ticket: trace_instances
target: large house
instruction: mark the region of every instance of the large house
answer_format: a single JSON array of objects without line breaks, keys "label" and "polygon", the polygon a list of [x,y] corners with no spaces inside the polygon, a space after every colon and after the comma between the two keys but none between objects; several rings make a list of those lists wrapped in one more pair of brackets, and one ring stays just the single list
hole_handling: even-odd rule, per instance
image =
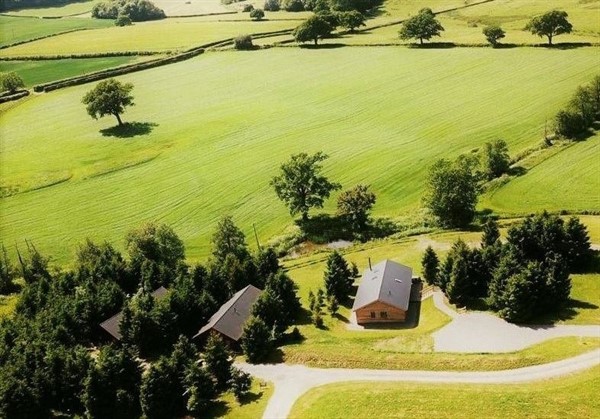
[{"label": "large house", "polygon": [[[122,312],[119,312],[111,317],[100,324],[100,327],[103,329],[116,340],[121,340],[122,336],[120,330],[120,323],[123,316]],[[162,286],[157,289],[150,294],[157,300],[160,300],[166,296],[168,292],[168,290]]]},{"label": "large house", "polygon": [[411,296],[412,280],[412,269],[408,267],[390,260],[385,260],[365,270],[355,298],[352,310],[355,314],[357,323],[360,324],[394,322],[405,322]]},{"label": "large house", "polygon": [[260,295],[262,291],[252,285],[251,284],[234,294],[234,296],[220,307],[220,308],[199,331],[193,338],[201,337],[211,331],[217,332],[230,341],[238,342],[243,333],[244,325],[251,315],[252,307]]}]

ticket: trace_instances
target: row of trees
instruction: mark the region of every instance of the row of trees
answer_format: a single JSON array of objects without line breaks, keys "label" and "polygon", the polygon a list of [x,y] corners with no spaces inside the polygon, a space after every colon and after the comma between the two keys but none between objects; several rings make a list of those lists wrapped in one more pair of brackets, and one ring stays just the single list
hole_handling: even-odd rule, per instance
[{"label": "row of trees", "polygon": [[[435,36],[440,36],[444,29],[440,22],[435,17],[435,15],[430,8],[422,8],[416,15],[405,20],[399,33],[400,39],[418,39],[422,45],[424,40],[429,40]],[[526,30],[540,37],[547,37],[549,45],[551,45],[555,36],[572,32],[572,24],[567,20],[568,15],[565,11],[553,10],[542,15],[532,18],[525,27]],[[483,33],[487,40],[493,46],[499,45],[499,40],[505,37],[505,33],[503,29],[497,25],[491,25],[483,29]]]},{"label": "row of trees", "polygon": [[556,130],[558,134],[567,138],[575,139],[586,133],[600,114],[600,75],[597,75],[589,84],[578,87],[566,108],[558,112],[555,118],[556,126]]},{"label": "row of trees", "polygon": [[264,10],[269,11],[278,11],[282,9],[289,12],[312,11],[316,13],[338,12],[359,11],[362,15],[381,4],[381,0],[266,0],[264,4]]},{"label": "row of trees", "polygon": [[557,312],[567,304],[571,287],[569,272],[583,270],[589,263],[592,256],[587,229],[578,218],[572,217],[565,223],[561,218],[545,213],[527,217],[522,223],[508,229],[506,244],[500,241],[500,233],[496,221],[490,218],[485,225],[480,248],[471,248],[460,239],[453,245],[444,262],[440,262],[434,250],[430,247],[426,250],[422,260],[423,276],[427,283],[439,286],[446,294],[452,303],[467,305],[481,298],[486,298],[488,305],[506,319],[513,322],[524,322],[541,315]]},{"label": "row of trees", "polygon": [[426,182],[426,189],[423,199],[424,204],[438,220],[441,225],[447,227],[463,227],[469,224],[474,218],[481,184],[507,173],[510,167],[510,159],[506,142],[501,139],[485,143],[477,154],[461,155],[454,161],[443,159],[436,161],[429,170]]},{"label": "row of trees", "polygon": [[[307,221],[310,208],[322,208],[325,201],[333,191],[341,189],[341,184],[329,181],[322,173],[322,162],[328,158],[326,154],[318,152],[313,155],[302,153],[292,155],[289,160],[281,165],[279,174],[272,178],[271,183],[278,197],[289,209],[291,215],[301,214],[303,220]],[[368,185],[359,184],[353,188],[342,192],[339,196],[337,201],[338,215],[343,218],[356,229],[362,229],[368,224],[369,214],[377,198]]]},{"label": "row of trees", "polygon": [[319,40],[329,37],[334,30],[338,27],[342,27],[348,29],[351,33],[357,28],[361,26],[365,26],[365,18],[363,14],[356,10],[338,12],[334,11],[327,11],[319,12],[312,16],[295,28],[292,34],[297,42],[303,43],[308,42],[313,42],[317,46]]}]

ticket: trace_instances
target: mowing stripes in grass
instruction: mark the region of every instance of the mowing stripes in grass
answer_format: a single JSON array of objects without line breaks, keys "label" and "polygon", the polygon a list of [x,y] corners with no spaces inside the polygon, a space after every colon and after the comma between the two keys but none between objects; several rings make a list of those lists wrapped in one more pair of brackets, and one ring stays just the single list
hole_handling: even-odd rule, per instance
[{"label": "mowing stripes in grass", "polygon": [[[136,106],[125,112],[124,121],[155,124],[148,134],[125,139],[105,136],[99,131],[117,124],[110,116],[97,121],[90,119],[80,101],[91,85],[77,86],[29,100],[3,113],[1,133],[1,177],[4,186],[26,189],[70,176],[70,180],[53,187],[0,199],[0,234],[8,244],[27,238],[60,261],[69,260],[76,243],[88,237],[121,243],[126,231],[149,219],[169,222],[184,240],[191,258],[202,258],[209,254],[209,238],[218,217],[229,212],[249,235],[255,222],[262,241],[281,233],[293,221],[268,184],[278,166],[294,152],[321,150],[331,155],[325,166],[326,173],[349,188],[359,182],[370,183],[378,197],[374,215],[397,216],[419,205],[423,182],[428,167],[436,158],[457,156],[499,136],[505,139],[513,153],[539,142],[546,117],[565,105],[576,86],[588,81],[597,70],[597,49],[558,51],[536,49],[488,50],[484,49],[416,50],[389,48],[352,48],[320,50],[274,49],[247,53],[223,52],[119,78],[133,83]],[[131,167],[97,177],[90,176],[125,167]],[[335,195],[325,209],[333,211]],[[159,156],[136,167],[129,163],[144,161]]]}]

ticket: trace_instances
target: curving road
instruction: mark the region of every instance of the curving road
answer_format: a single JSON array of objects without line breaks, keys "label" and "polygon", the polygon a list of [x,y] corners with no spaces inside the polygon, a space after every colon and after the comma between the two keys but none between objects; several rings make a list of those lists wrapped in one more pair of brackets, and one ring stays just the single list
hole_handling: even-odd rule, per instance
[{"label": "curving road", "polygon": [[252,365],[248,364],[237,364],[238,367],[254,376],[274,383],[275,389],[262,418],[269,419],[282,419],[288,416],[293,405],[300,396],[313,387],[336,382],[355,381],[388,381],[411,382],[499,384],[528,382],[562,376],[587,369],[600,364],[600,349],[591,352],[567,359],[546,364],[510,370],[479,372],[419,371],[380,370],[358,369],[323,369],[311,368],[299,365],[271,364]]}]

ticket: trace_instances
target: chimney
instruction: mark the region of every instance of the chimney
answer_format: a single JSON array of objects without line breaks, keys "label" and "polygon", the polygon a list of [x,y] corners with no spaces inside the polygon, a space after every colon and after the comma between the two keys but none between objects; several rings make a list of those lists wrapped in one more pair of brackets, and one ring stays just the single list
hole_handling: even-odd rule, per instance
[{"label": "chimney", "polygon": [[371,260],[370,256],[368,259],[369,266],[369,270],[372,271]]}]

